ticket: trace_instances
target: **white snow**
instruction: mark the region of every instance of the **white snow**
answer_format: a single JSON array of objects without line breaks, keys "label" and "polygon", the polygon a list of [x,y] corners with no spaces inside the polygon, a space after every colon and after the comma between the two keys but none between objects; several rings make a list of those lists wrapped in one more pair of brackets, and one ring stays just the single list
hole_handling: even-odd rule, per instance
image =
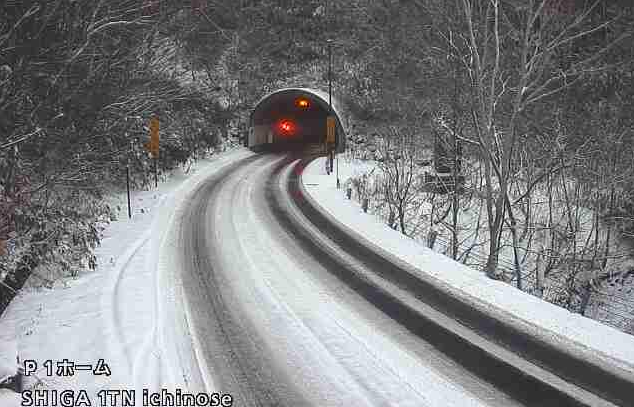
[{"label": "white snow", "polygon": [[[273,222],[262,207],[262,194],[253,192],[266,181],[266,170],[275,164],[277,160],[270,160],[264,164],[255,163],[231,175],[206,221],[213,223],[213,246],[222,249],[215,259],[216,277],[222,287],[224,300],[243,324],[258,333],[258,347],[272,366],[285,372],[295,386],[302,389],[309,406],[360,406],[391,405],[419,407],[430,406],[513,406],[514,401],[503,395],[490,396],[491,387],[455,366],[431,346],[415,338],[405,329],[384,315],[331,275]],[[225,202],[234,202],[230,209]]]},{"label": "white snow", "polygon": [[[193,191],[213,172],[253,153],[239,148],[196,164],[194,173],[176,175],[155,190],[133,193],[134,217],[128,221],[125,200],[121,197],[119,219],[106,227],[98,255],[98,270],[58,283],[53,289],[23,290],[0,318],[0,379],[16,373],[15,358],[37,360],[40,369],[24,384],[60,390],[86,390],[93,399],[100,389],[174,388],[218,391],[216,381],[201,352],[200,338],[190,336],[191,306],[183,297],[178,277],[178,238],[173,232]],[[278,360],[317,405],[365,405],[458,406],[495,404],[481,395],[488,385],[473,377],[457,377],[450,372],[460,372],[460,368],[452,365],[372,307],[323,270],[308,268],[297,250],[290,256],[292,242],[284,243],[274,226],[268,223],[247,179],[257,180],[258,174],[246,172],[234,182],[230,193],[239,209],[214,215],[223,237],[232,230],[237,239],[225,239],[219,266],[226,271],[242,273],[239,279],[229,279],[227,288],[234,291],[235,308],[255,324],[272,356]],[[302,178],[310,194],[338,220],[377,245],[418,268],[422,278],[433,279],[436,284],[500,318],[504,318],[537,335],[557,341],[591,358],[599,357],[634,373],[634,338],[620,332],[541,301],[439,255],[392,230],[345,198],[343,191],[335,189],[335,178],[323,174],[324,162],[318,159],[307,170]],[[77,372],[72,377],[47,376],[43,364],[48,359],[56,361],[66,358],[79,363],[95,364],[102,357],[112,370],[112,376],[95,376],[87,372]],[[20,397],[10,391],[0,391],[0,407],[19,405]],[[343,181],[356,170],[340,163],[340,174]],[[500,400],[497,394],[497,405],[511,405],[513,400]]]},{"label": "white snow", "polygon": [[20,394],[19,394],[7,389],[0,389],[0,405],[3,407],[16,407],[21,406],[21,398]]},{"label": "white snow", "polygon": [[[173,302],[170,284],[157,266],[160,243],[165,239],[166,227],[183,193],[218,169],[252,153],[242,148],[217,155],[197,163],[188,174],[176,173],[156,190],[132,192],[133,218],[128,220],[125,194],[114,201],[121,207],[117,220],[105,228],[101,244],[96,251],[98,262],[97,270],[59,283],[52,289],[35,289],[23,290],[0,318],[0,376],[15,374],[15,343],[21,360],[30,359],[36,360],[39,366],[35,376],[25,381],[28,387],[37,383],[46,388],[84,390],[93,398],[100,389],[152,389],[181,387],[182,382],[189,379],[195,384],[200,374],[195,360],[180,358],[192,344],[188,334],[177,338],[173,329],[164,327],[163,320],[171,315],[169,308]],[[43,364],[47,360],[60,361],[65,358],[80,364],[94,364],[102,357],[112,370],[112,376],[95,376],[88,372],[78,371],[71,377],[47,376]],[[0,405],[4,407],[14,395],[4,392],[0,399]]]},{"label": "white snow", "polygon": [[[0,338],[0,383],[17,373],[17,344],[15,339],[8,335],[4,338]],[[11,328],[8,327],[9,334],[11,334]]]},{"label": "white snow", "polygon": [[[482,273],[454,261],[389,228],[374,216],[363,212],[359,205],[346,199],[343,189],[337,190],[335,175],[325,175],[323,157],[312,162],[303,173],[302,180],[309,195],[325,210],[346,227],[379,248],[416,268],[421,277],[431,281],[445,290],[496,317],[506,321],[536,336],[564,347],[570,352],[608,366],[617,366],[634,374],[634,337],[610,327],[561,308],[518,290],[506,283],[489,279]],[[358,170],[354,164],[342,160],[339,164],[339,176],[342,184]]]}]

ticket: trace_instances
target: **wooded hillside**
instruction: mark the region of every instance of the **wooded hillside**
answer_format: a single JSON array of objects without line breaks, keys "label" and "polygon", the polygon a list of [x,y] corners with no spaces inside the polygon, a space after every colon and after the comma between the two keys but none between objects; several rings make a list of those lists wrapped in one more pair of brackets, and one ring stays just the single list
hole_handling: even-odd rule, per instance
[{"label": "wooded hillside", "polygon": [[[354,134],[410,134],[433,128],[452,155],[457,145],[478,167],[486,212],[487,254],[485,272],[499,278],[498,254],[508,237],[516,247],[534,231],[529,208],[544,188],[564,188],[569,217],[561,224],[542,225],[554,236],[580,233],[573,207],[592,207],[606,234],[593,245],[592,270],[609,257],[610,234],[632,232],[631,214],[634,210],[634,151],[632,145],[634,121],[634,13],[631,1],[535,0],[409,0],[405,1],[339,0],[181,0],[88,0],[10,1],[0,4],[0,279],[0,313],[36,267],[47,262],[60,263],[69,275],[79,267],[95,267],[91,249],[99,242],[97,223],[113,216],[102,195],[121,185],[127,164],[131,165],[135,187],[148,187],[151,160],[143,149],[150,117],[161,117],[161,169],[171,168],[205,152],[224,141],[244,134],[249,108],[263,93],[285,85],[327,87],[326,39],[333,39],[335,91],[355,116]],[[559,261],[554,246],[542,253],[551,262]],[[589,257],[575,249],[573,256]]]}]

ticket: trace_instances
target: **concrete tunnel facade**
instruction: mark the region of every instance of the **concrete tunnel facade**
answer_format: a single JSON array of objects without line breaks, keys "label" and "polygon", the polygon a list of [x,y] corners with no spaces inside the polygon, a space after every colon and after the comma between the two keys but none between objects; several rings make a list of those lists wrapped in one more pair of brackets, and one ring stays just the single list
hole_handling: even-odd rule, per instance
[{"label": "concrete tunnel facade", "polygon": [[[286,88],[277,90],[266,95],[257,102],[251,113],[248,137],[246,146],[254,150],[275,149],[299,149],[317,144],[323,145],[326,138],[326,120],[329,110],[329,102],[328,93],[319,90],[307,88]],[[343,111],[338,100],[333,96],[332,101],[332,114],[335,118],[336,123],[337,151],[341,152],[345,150],[346,142],[346,132],[343,119]]]}]

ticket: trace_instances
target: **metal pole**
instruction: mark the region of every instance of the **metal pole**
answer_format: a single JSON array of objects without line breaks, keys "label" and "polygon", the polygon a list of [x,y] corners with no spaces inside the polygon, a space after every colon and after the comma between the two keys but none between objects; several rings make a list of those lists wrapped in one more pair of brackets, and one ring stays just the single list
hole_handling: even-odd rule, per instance
[{"label": "metal pole", "polygon": [[[329,101],[329,117],[333,117],[332,100],[332,39],[328,37],[327,41],[328,47],[328,83],[329,91],[328,89]],[[332,146],[330,146],[330,151],[327,151],[328,155],[327,159],[329,164],[329,174],[333,174],[333,153]],[[330,1],[326,0],[326,17],[328,21],[328,26],[331,26],[331,18]],[[335,146],[336,144],[336,126],[335,128]]]},{"label": "metal pole", "polygon": [[329,39],[327,40],[328,44],[329,64],[329,70],[328,74],[329,82],[329,108],[330,112],[328,113],[332,113],[332,41],[333,40]]},{"label": "metal pole", "polygon": [[[329,116],[333,117],[332,102],[332,39],[327,39],[328,45],[329,68],[328,72],[329,84]],[[333,162],[333,154],[332,149],[328,156],[329,161],[329,165],[332,174]],[[336,132],[335,134],[335,146],[336,144]]]},{"label": "metal pole", "polygon": [[[340,181],[338,171],[338,155],[336,149],[335,150],[336,166],[336,185],[337,189],[340,189]],[[336,148],[337,148],[338,144],[337,142],[336,144]],[[338,141],[338,136],[337,139]]]},{"label": "metal pole", "polygon": [[[329,42],[329,106],[332,116],[332,67],[333,63],[332,58],[332,39]],[[339,138],[338,126],[335,127],[335,144],[333,154],[336,160],[336,186],[338,190],[340,187],[340,181],[338,171],[338,156]],[[332,156],[331,158],[331,167],[332,165]]]},{"label": "metal pole", "polygon": [[[333,114],[332,113],[332,55],[332,48],[331,50],[332,39],[328,37],[327,41],[328,47],[328,60],[329,60],[328,64],[329,68],[328,72],[329,90],[329,115]],[[326,11],[327,27],[331,27],[330,5],[330,1],[326,0]]]},{"label": "metal pole", "polygon": [[131,207],[130,186],[130,177],[129,162],[126,166],[126,175],[127,193],[127,197],[128,211],[129,219],[131,219],[132,215]]}]

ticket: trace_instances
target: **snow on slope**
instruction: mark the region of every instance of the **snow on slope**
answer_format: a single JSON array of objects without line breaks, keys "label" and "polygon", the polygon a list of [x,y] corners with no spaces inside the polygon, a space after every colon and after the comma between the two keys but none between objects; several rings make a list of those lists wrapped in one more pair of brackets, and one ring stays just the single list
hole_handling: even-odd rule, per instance
[{"label": "snow on slope", "polygon": [[[213,380],[204,374],[197,358],[189,357],[197,352],[196,342],[186,334],[187,307],[179,302],[178,289],[170,284],[173,277],[169,257],[158,262],[159,252],[173,244],[173,237],[165,235],[190,191],[215,170],[253,153],[240,149],[200,163],[194,175],[177,177],[154,191],[134,192],[134,218],[128,221],[124,209],[119,220],[106,227],[101,247],[97,251],[99,267],[95,272],[64,281],[52,290],[33,290],[22,292],[0,319],[0,370],[0,376],[14,373],[15,342],[21,359],[36,359],[40,364],[47,359],[59,360],[66,358],[82,363],[95,363],[97,358],[104,358],[112,370],[112,377],[94,376],[81,371],[72,377],[47,377],[41,367],[37,374],[44,386],[55,389],[86,389],[91,396],[103,388],[213,388]],[[531,332],[560,341],[589,356],[600,355],[605,361],[617,361],[624,369],[634,372],[634,337],[628,335],[557,307],[482,275],[426,248],[388,228],[372,216],[364,214],[356,204],[346,200],[342,191],[335,188],[335,179],[323,174],[323,160],[318,160],[308,167],[303,177],[307,189],[321,205],[343,223],[402,259],[418,267],[427,278],[434,278],[449,291],[498,316],[520,325]],[[0,406],[20,405],[14,394],[2,390],[0,397]],[[340,162],[340,175],[344,181],[355,169]]]},{"label": "snow on slope", "polygon": [[[489,313],[548,341],[563,344],[571,353],[609,365],[615,365],[634,374],[634,337],[610,327],[561,308],[518,290],[506,283],[489,279],[482,273],[454,261],[389,228],[374,216],[363,212],[359,205],[346,199],[344,191],[336,189],[336,178],[325,174],[324,157],[312,162],[303,172],[302,181],[307,191],[323,208],[341,223],[391,254],[417,268],[423,278],[432,279],[435,283],[456,296]],[[339,160],[339,176],[342,184],[358,170],[354,164]]]},{"label": "snow on slope", "polygon": [[[101,245],[96,251],[98,262],[97,270],[75,279],[66,279],[52,289],[23,290],[0,318],[0,368],[15,373],[15,352],[10,345],[16,343],[21,360],[34,359],[40,365],[35,377],[26,382],[27,387],[39,379],[46,388],[84,390],[93,398],[100,389],[184,388],[183,383],[195,384],[202,380],[195,360],[189,360],[183,357],[191,346],[191,339],[186,335],[178,338],[171,329],[164,329],[165,318],[175,317],[169,306],[175,301],[169,282],[159,271],[164,272],[157,262],[158,252],[175,208],[187,191],[218,169],[252,153],[242,148],[198,162],[191,174],[177,174],[153,191],[134,191],[133,196],[133,219],[127,219],[125,196],[120,197],[118,203],[122,209],[117,220],[106,227]],[[48,359],[57,361],[65,358],[83,364],[95,364],[102,357],[112,370],[112,376],[94,376],[87,372],[78,372],[72,377],[47,377],[42,364]],[[4,391],[0,396],[0,407],[14,405],[16,395]]]},{"label": "snow on slope", "polygon": [[[14,339],[7,338],[3,340],[0,340],[0,383],[1,383],[10,377],[15,375],[17,371],[17,344]],[[9,333],[13,332],[10,328]]]}]

